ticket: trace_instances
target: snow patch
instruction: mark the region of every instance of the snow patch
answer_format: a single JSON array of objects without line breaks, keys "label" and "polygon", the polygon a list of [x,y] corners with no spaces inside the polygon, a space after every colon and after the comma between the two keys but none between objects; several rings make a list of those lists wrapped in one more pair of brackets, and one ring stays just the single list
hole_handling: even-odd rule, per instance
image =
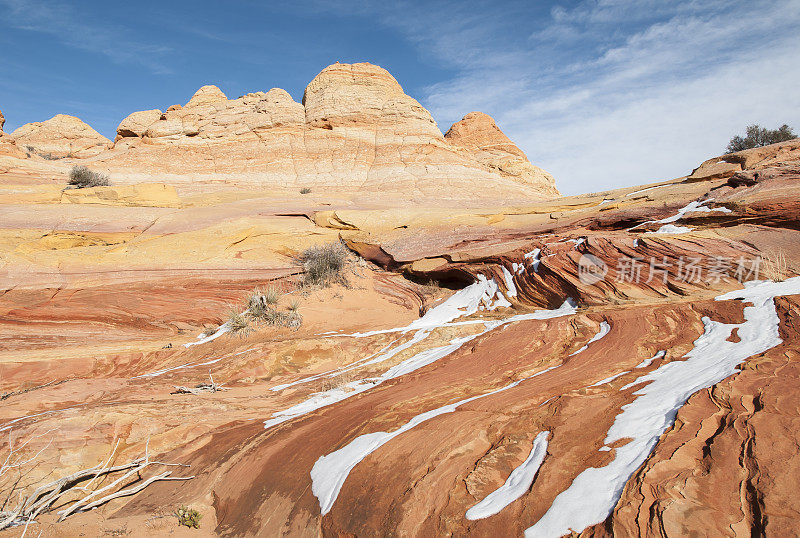
[{"label": "snow patch", "polygon": [[[472,335],[454,339],[447,345],[424,350],[390,368],[378,377],[364,379],[353,381],[341,387],[313,394],[307,399],[289,408],[274,413],[264,424],[266,429],[284,422],[346,399],[371,389],[391,379],[407,374],[436,361],[456,351],[466,343],[492,330],[509,323],[528,320],[539,320],[575,314],[575,302],[568,299],[562,306],[554,310],[542,310],[527,314],[521,314],[498,320],[469,320],[459,324],[484,324],[485,330]],[[388,351],[383,355],[361,365],[381,362],[401,351],[395,348]],[[431,332],[426,330],[417,332],[411,340],[415,343],[420,341]],[[407,349],[412,344],[407,342],[399,346]],[[441,326],[452,326],[457,324],[451,323],[445,323]]]},{"label": "snow patch", "polygon": [[634,368],[645,368],[651,364],[655,360],[662,359],[666,353],[665,349],[657,352],[654,356],[648,359],[644,360],[639,364]]},{"label": "snow patch", "polygon": [[602,385],[610,382],[617,378],[630,372],[631,371],[624,371],[617,374],[615,374],[599,381],[591,385],[588,386],[590,387],[594,387]]},{"label": "snow patch", "polygon": [[187,348],[197,345],[204,344],[218,338],[230,330],[230,324],[226,322],[219,326],[219,328],[213,334],[206,336],[203,334],[197,335],[198,341],[184,344],[184,347]]},{"label": "snow patch", "polygon": [[548,430],[538,434],[533,442],[533,446],[529,455],[523,463],[512,471],[505,483],[467,511],[465,516],[469,520],[482,519],[497,514],[504,508],[527,492],[530,488],[546,454],[548,443]]},{"label": "snow patch", "polygon": [[527,259],[532,258],[531,263],[531,267],[534,272],[538,272],[538,268],[540,264],[541,260],[541,249],[537,248],[523,256]]},{"label": "snow patch", "polygon": [[503,266],[502,269],[505,282],[507,290],[507,297],[517,297],[517,291],[514,282],[512,274],[508,270],[507,268]]},{"label": "snow patch", "polygon": [[599,331],[582,347],[578,350],[569,355],[570,357],[577,355],[582,352],[586,350],[590,344],[601,339],[609,333],[611,328],[609,323],[603,321],[600,325]]},{"label": "snow patch", "polygon": [[[724,207],[712,208],[704,206],[713,200],[713,198],[709,198],[701,202],[695,201],[690,202],[687,206],[679,209],[675,215],[658,220],[652,221],[647,221],[628,229],[627,232],[649,224],[658,223],[667,224],[675,222],[683,218],[686,213],[695,212],[709,212],[716,211],[726,213],[731,213],[729,209]],[[675,226],[663,226],[657,231],[648,233],[685,233],[692,230],[691,228]]]},{"label": "snow patch", "polygon": [[689,227],[672,225],[673,224],[665,224],[656,231],[646,233],[653,234],[679,234],[691,232],[693,229]]},{"label": "snow patch", "polygon": [[493,310],[499,307],[508,307],[512,306],[511,304],[502,293],[498,290],[496,294],[496,299],[491,305],[486,308],[489,310]]},{"label": "snow patch", "polygon": [[626,194],[625,196],[631,196],[645,192],[658,188],[662,187],[667,185],[658,185],[656,186],[650,187],[639,190],[632,192]]},{"label": "snow patch", "polygon": [[[694,343],[693,349],[685,356],[686,360],[667,363],[650,373],[638,378],[637,382],[651,381],[633,394],[638,398],[623,407],[608,432],[604,442],[606,446],[624,438],[632,438],[630,442],[616,449],[614,461],[604,467],[586,469],[577,476],[569,487],[557,496],[544,516],[524,532],[527,538],[559,537],[572,531],[579,532],[590,526],[604,521],[615,507],[629,478],[646,459],[665,430],[671,426],[679,409],[694,392],[713,386],[738,371],[737,366],[750,357],[768,350],[782,343],[779,333],[779,319],[774,302],[775,296],[800,294],[800,276],[781,282],[748,281],[745,288],[718,296],[716,300],[740,299],[753,304],[743,309],[745,321],[740,324],[726,324],[703,318],[705,331]],[[740,342],[728,341],[733,329],[738,329]]]},{"label": "snow patch", "polygon": [[443,414],[455,412],[458,407],[466,404],[510,389],[529,379],[543,374],[559,366],[554,366],[520,380],[511,383],[498,389],[479,395],[468,398],[427,411],[415,416],[402,426],[393,432],[377,432],[364,434],[354,439],[344,447],[321,457],[316,461],[311,471],[312,487],[312,492],[319,500],[321,515],[326,515],[334,504],[343,485],[353,468],[365,458],[392,439],[424,422]]},{"label": "snow patch", "polygon": [[678,210],[678,213],[673,216],[651,222],[664,223],[671,223],[681,219],[686,213],[695,212],[711,212],[712,208],[705,207],[705,204],[711,201],[713,199],[709,199],[701,202],[695,201],[691,202],[684,207]]},{"label": "snow patch", "polygon": [[476,282],[458,291],[442,303],[431,309],[422,317],[403,327],[340,335],[334,335],[329,337],[364,337],[395,332],[407,332],[422,329],[434,329],[459,317],[472,315],[478,311],[480,305],[491,306],[493,302],[492,298],[498,290],[498,286],[494,280],[479,274]]}]

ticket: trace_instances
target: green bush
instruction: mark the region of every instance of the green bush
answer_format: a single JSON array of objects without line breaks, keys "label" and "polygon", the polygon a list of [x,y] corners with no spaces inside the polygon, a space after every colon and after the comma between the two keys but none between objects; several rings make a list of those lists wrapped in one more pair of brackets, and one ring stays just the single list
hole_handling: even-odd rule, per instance
[{"label": "green bush", "polygon": [[306,194],[311,193],[311,188],[305,187],[304,187],[300,189],[300,194]]},{"label": "green bush", "polygon": [[68,184],[77,188],[81,188],[101,186],[109,186],[109,179],[107,175],[97,172],[91,170],[85,166],[81,165],[76,165],[70,170]]},{"label": "green bush", "polygon": [[175,515],[178,520],[178,525],[199,529],[202,516],[197,510],[191,509],[185,506],[181,506],[176,510]]},{"label": "green bush", "polygon": [[344,271],[348,257],[348,251],[340,241],[331,243],[314,246],[303,251],[299,258],[304,270],[304,284],[309,285],[327,286],[337,282],[343,284],[347,284],[344,275]]},{"label": "green bush", "polygon": [[767,129],[755,124],[746,127],[746,137],[735,136],[731,139],[726,149],[726,153],[731,153],[777,143],[797,138],[792,129],[788,125],[784,124],[777,129],[771,130]]}]

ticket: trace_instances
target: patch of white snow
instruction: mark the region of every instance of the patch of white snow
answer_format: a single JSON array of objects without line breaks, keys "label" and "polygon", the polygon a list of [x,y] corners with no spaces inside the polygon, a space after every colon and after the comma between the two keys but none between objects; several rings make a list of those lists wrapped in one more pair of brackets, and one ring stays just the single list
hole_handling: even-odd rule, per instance
[{"label": "patch of white snow", "polygon": [[[703,318],[705,331],[694,343],[693,349],[684,357],[688,360],[670,362],[639,378],[636,382],[651,381],[633,394],[638,398],[623,407],[608,432],[604,442],[608,445],[624,438],[632,438],[630,442],[616,449],[614,461],[604,467],[586,469],[577,476],[569,487],[555,498],[551,506],[542,518],[525,531],[525,537],[532,538],[560,537],[573,531],[580,532],[590,526],[604,521],[615,507],[629,478],[646,459],[665,430],[672,425],[678,411],[694,392],[711,387],[738,371],[737,366],[748,358],[768,350],[782,343],[779,333],[779,320],[774,303],[775,296],[800,294],[800,276],[781,282],[746,282],[745,288],[718,296],[717,300],[741,299],[752,304],[743,309],[745,321],[740,324],[726,324]],[[733,329],[738,329],[739,342],[728,341]]]},{"label": "patch of white snow", "polygon": [[364,434],[354,439],[344,447],[318,459],[311,470],[312,492],[319,500],[321,515],[327,514],[334,504],[343,485],[353,468],[365,458],[392,439],[424,422],[443,414],[455,412],[457,408],[470,402],[484,398],[510,389],[525,381],[558,367],[554,366],[520,380],[511,383],[498,389],[476,396],[468,398],[416,415],[405,424],[393,432],[377,432]]},{"label": "patch of white snow", "polygon": [[651,234],[681,234],[691,232],[693,229],[689,227],[672,225],[673,224],[665,224],[656,231],[646,233]]},{"label": "patch of white snow", "polygon": [[512,471],[504,484],[492,492],[477,504],[471,507],[466,513],[466,519],[471,520],[482,519],[497,514],[504,508],[527,492],[530,488],[546,454],[548,443],[548,430],[538,434],[534,440],[530,454],[523,463]]}]

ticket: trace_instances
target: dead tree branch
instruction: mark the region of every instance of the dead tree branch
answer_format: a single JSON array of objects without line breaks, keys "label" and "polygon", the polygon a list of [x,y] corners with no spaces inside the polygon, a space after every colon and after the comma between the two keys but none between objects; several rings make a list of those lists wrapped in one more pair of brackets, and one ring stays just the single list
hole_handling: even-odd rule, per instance
[{"label": "dead tree branch", "polygon": [[[41,485],[25,496],[15,482],[8,493],[7,506],[11,497],[17,495],[18,499],[13,508],[0,510],[0,530],[13,526],[30,524],[40,515],[51,510],[58,505],[69,505],[58,513],[60,522],[74,513],[91,510],[115,499],[136,494],[154,482],[169,480],[189,480],[195,476],[173,477],[171,469],[143,479],[143,472],[153,466],[167,467],[172,466],[188,467],[188,465],[155,461],[150,459],[148,438],[144,456],[123,464],[111,465],[120,441],[116,442],[107,460],[94,467],[78,471],[54,481]],[[31,438],[16,448],[9,436],[9,452],[0,468],[0,478],[9,471],[37,461],[42,452],[48,447],[49,443],[33,456],[24,458],[18,454],[35,438],[46,434],[42,434]],[[107,478],[113,478],[109,483],[100,487],[97,481],[102,481]]]},{"label": "dead tree branch", "polygon": [[189,394],[198,395],[204,393],[212,393],[228,389],[214,382],[213,377],[209,373],[210,383],[201,383],[192,388],[183,386],[175,386],[175,390],[170,394]]}]

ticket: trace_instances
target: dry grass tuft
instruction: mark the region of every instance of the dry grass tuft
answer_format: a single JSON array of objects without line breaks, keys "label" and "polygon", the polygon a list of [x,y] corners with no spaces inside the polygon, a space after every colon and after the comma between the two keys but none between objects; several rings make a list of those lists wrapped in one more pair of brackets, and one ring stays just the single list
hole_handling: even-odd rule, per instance
[{"label": "dry grass tuft", "polygon": [[308,286],[317,286],[326,287],[336,283],[347,285],[347,281],[344,274],[349,252],[340,241],[311,247],[302,252],[299,258],[304,270],[303,283]]},{"label": "dry grass tuft", "polygon": [[230,333],[243,337],[248,335],[252,330],[249,317],[247,314],[238,312],[235,308],[230,310],[227,321]]},{"label": "dry grass tuft", "polygon": [[349,370],[332,377],[326,377],[322,379],[320,386],[320,391],[325,392],[330,390],[341,389],[346,390],[346,385],[355,380],[357,380],[353,370]]},{"label": "dry grass tuft", "polygon": [[83,188],[109,185],[109,177],[102,173],[93,171],[82,165],[76,165],[70,170],[68,184],[77,188]]},{"label": "dry grass tuft", "polygon": [[790,268],[783,249],[778,248],[777,250],[769,251],[762,254],[760,263],[759,274],[759,278],[765,278],[772,281],[779,282],[791,277],[794,273]]},{"label": "dry grass tuft", "polygon": [[[250,293],[245,302],[245,311],[238,315],[250,325],[265,324],[271,326],[280,326],[292,328],[299,328],[302,324],[302,317],[299,311],[299,302],[295,300],[290,303],[285,310],[280,310],[279,305],[282,294],[275,288],[271,287],[264,290],[257,288]],[[237,324],[241,325],[241,320],[237,319]],[[232,325],[231,332],[236,332]]]}]

